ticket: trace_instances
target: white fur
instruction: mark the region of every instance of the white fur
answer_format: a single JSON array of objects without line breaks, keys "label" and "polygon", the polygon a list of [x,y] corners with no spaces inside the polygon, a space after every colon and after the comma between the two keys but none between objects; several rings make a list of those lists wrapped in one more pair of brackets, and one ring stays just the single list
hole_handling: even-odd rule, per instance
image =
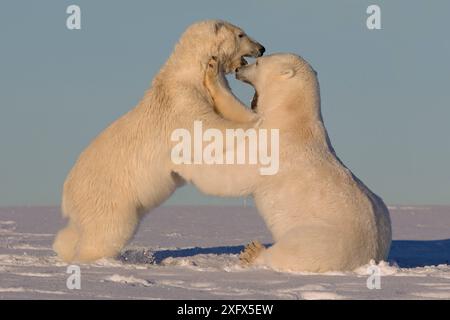
[{"label": "white fur", "polygon": [[[260,176],[256,165],[209,166],[200,168],[181,166],[177,169],[180,174],[206,193],[224,196],[252,194],[258,209],[272,233],[275,243],[256,257],[254,264],[265,265],[280,271],[300,271],[323,272],[333,270],[350,270],[368,263],[372,259],[379,261],[387,257],[391,241],[391,229],[388,209],[380,198],[373,193],[343,165],[334,152],[323,123],[320,108],[320,92],[316,74],[306,61],[293,54],[279,54],[258,58],[258,66],[252,65],[243,68],[238,74],[244,80],[252,83],[259,94],[257,113],[262,119],[261,128],[278,128],[280,132],[280,171],[274,176]],[[225,101],[227,93],[213,88],[217,95],[212,97],[216,101]]]},{"label": "white fur", "polygon": [[64,183],[62,206],[63,215],[69,218],[68,226],[59,232],[54,243],[54,249],[62,260],[86,262],[116,255],[131,237],[143,213],[157,206],[171,195],[177,187],[184,182],[179,176],[173,173],[170,155],[172,144],[170,137],[173,130],[179,128],[191,128],[194,120],[202,120],[205,128],[211,127],[221,129],[236,127],[233,122],[223,119],[214,112],[212,101],[203,84],[203,77],[205,66],[211,56],[215,55],[224,66],[226,72],[233,71],[241,62],[241,55],[256,55],[261,46],[248,37],[238,37],[242,30],[226,22],[210,20],[197,23],[189,27],[182,36],[173,53],[153,81],[152,86],[136,107],[110,125],[82,152]]}]

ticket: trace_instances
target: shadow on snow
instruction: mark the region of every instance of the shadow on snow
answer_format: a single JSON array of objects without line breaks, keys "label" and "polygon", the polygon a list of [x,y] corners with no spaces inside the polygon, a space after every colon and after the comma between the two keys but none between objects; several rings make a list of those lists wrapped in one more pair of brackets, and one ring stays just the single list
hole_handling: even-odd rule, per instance
[{"label": "shadow on snow", "polygon": [[[445,264],[449,264],[450,258],[450,239],[445,239],[441,240],[432,240],[426,241],[420,240],[393,240],[388,260],[397,263],[399,267],[406,268],[420,267],[434,265]],[[145,249],[135,250],[127,250],[121,253],[119,259],[125,263],[140,264],[159,264],[165,259],[169,257],[176,258],[186,258],[201,254],[211,254],[222,255],[239,254],[244,248],[244,246],[221,246],[217,247],[200,248],[200,247],[163,250],[154,251]],[[267,247],[271,244],[265,244]]]}]

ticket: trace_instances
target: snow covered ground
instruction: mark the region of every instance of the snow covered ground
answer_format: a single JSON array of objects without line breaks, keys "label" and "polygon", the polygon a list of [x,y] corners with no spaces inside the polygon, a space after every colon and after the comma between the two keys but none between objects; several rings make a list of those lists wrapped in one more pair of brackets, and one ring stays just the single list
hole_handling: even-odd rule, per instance
[{"label": "snow covered ground", "polygon": [[390,207],[394,239],[388,263],[379,264],[381,272],[381,289],[368,289],[366,283],[368,275],[366,266],[352,272],[321,274],[284,274],[268,270],[252,268],[243,269],[237,265],[237,256],[245,244],[255,239],[267,244],[271,244],[271,237],[255,208],[192,206],[188,207],[161,207],[146,216],[134,239],[122,253],[121,259],[109,259],[90,265],[81,265],[81,289],[69,290],[66,285],[67,277],[67,265],[58,261],[50,248],[54,235],[64,222],[60,216],[59,209],[54,207],[28,207],[0,208],[0,299],[255,299],[450,299],[450,207],[429,206],[425,207]]}]

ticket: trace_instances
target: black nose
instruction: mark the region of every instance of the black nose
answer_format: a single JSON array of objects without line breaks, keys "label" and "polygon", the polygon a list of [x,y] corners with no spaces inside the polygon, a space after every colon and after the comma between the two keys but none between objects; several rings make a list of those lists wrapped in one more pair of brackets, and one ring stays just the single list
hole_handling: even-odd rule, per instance
[{"label": "black nose", "polygon": [[259,52],[261,56],[263,55],[266,50],[264,46],[262,46],[259,48]]}]

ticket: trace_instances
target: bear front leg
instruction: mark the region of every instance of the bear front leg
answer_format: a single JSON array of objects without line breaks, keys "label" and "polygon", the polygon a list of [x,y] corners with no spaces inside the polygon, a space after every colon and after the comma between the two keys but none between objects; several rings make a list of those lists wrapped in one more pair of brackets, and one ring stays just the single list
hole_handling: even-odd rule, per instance
[{"label": "bear front leg", "polygon": [[216,57],[213,56],[208,63],[206,69],[204,77],[204,84],[211,96],[214,102],[216,111],[228,120],[235,121],[240,123],[255,122],[259,119],[258,115],[251,111],[237,99],[229,89],[221,82],[221,78],[224,77],[220,70],[220,66]]}]

